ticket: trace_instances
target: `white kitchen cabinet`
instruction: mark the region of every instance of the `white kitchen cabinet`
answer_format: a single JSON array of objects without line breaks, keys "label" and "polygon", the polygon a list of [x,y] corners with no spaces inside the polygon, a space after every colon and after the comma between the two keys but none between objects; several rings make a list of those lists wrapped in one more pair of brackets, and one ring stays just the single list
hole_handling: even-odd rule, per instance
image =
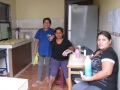
[{"label": "white kitchen cabinet", "polygon": [[15,78],[5,77],[0,77],[0,90],[28,90],[28,79]]}]

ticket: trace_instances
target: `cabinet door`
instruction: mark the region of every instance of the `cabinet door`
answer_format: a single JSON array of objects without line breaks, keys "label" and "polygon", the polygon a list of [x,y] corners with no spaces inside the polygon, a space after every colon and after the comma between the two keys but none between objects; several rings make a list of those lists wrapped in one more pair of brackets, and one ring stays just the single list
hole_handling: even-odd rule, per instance
[{"label": "cabinet door", "polygon": [[24,65],[26,66],[32,62],[31,47],[31,43],[28,43],[23,46],[24,50],[22,51],[24,51],[23,55]]},{"label": "cabinet door", "polygon": [[29,64],[32,62],[31,48],[31,43],[28,43],[26,44],[12,49],[12,56],[13,70],[13,76],[15,76],[17,74]]},{"label": "cabinet door", "polygon": [[31,43],[30,43],[26,44],[26,46],[27,54],[26,52],[27,56],[26,54],[27,57],[26,62],[28,64],[32,62],[32,54],[31,47]]},{"label": "cabinet door", "polygon": [[13,48],[12,51],[12,57],[13,71],[13,76],[15,76],[21,69],[21,65],[20,61],[22,56],[21,53],[21,48],[19,47],[15,47],[17,48]]}]

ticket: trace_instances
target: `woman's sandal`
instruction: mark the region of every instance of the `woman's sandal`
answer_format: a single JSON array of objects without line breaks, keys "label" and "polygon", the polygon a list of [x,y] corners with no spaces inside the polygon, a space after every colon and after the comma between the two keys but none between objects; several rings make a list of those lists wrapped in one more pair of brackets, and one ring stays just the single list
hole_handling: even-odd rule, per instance
[{"label": "woman's sandal", "polygon": [[35,87],[39,85],[40,84],[42,84],[42,81],[37,81],[31,85],[34,87]]},{"label": "woman's sandal", "polygon": [[44,80],[48,82],[49,82],[49,78],[47,76]]}]

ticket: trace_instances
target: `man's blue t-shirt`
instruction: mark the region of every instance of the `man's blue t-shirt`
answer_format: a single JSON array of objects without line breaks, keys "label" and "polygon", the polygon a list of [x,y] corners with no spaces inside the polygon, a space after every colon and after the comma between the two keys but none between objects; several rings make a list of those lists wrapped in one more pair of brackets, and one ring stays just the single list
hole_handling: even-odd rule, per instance
[{"label": "man's blue t-shirt", "polygon": [[34,38],[39,40],[38,49],[39,55],[44,56],[51,56],[52,54],[51,42],[49,41],[49,37],[54,34],[54,30],[50,28],[47,30],[46,31],[42,28],[38,30]]}]

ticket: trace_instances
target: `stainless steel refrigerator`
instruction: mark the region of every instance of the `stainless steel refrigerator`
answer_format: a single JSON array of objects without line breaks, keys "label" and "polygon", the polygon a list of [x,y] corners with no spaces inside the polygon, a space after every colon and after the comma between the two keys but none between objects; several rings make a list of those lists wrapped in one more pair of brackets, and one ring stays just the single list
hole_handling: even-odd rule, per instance
[{"label": "stainless steel refrigerator", "polygon": [[98,6],[90,5],[77,5],[71,4],[73,5],[69,5],[69,9],[68,13],[69,11],[68,18],[68,38],[72,43],[74,46],[79,45],[83,45],[89,48],[94,51],[96,50],[97,46],[96,40],[98,29]]}]

